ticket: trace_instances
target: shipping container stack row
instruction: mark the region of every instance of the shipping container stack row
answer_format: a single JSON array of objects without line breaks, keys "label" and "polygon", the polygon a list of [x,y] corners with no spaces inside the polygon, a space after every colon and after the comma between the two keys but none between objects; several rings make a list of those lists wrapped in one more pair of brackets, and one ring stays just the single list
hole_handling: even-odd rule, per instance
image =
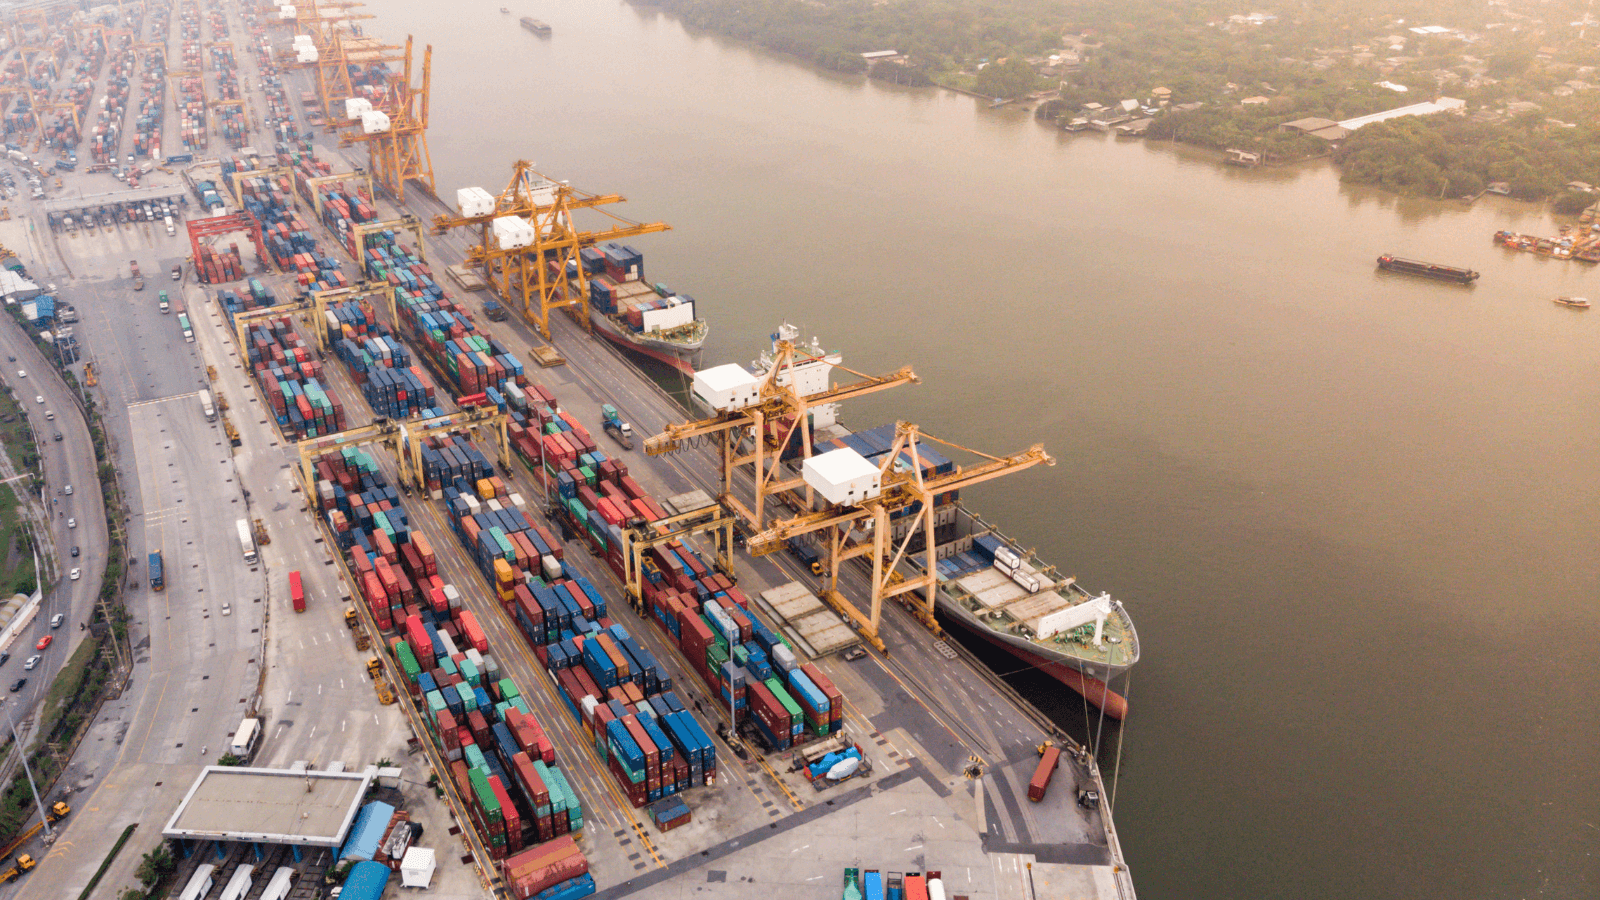
[{"label": "shipping container stack row", "polygon": [[479,451],[463,440],[456,439],[435,448],[440,457],[424,466],[430,493],[442,493],[452,527],[502,604],[555,680],[562,700],[590,735],[598,759],[610,770],[632,805],[637,808],[716,778],[715,753],[709,739],[673,695],[671,678],[649,650],[608,617],[607,601],[596,587],[564,562],[562,544],[524,509],[519,495],[510,494]]},{"label": "shipping container stack row", "polygon": [[[280,269],[296,271],[298,285],[304,293],[348,286],[348,278],[340,269],[339,261],[321,252],[314,235],[294,207],[289,196],[291,179],[284,175],[269,176],[251,176],[240,181],[244,208],[255,216],[261,227],[263,241],[272,260]],[[223,159],[223,173],[225,178],[237,172],[258,170],[264,164],[256,157]]]},{"label": "shipping container stack row", "polygon": [[579,900],[595,893],[595,883],[588,871],[588,862],[571,837],[567,836],[508,857],[501,863],[501,872],[506,886],[514,900]]},{"label": "shipping container stack row", "polygon": [[[191,153],[202,151],[208,147],[209,141],[206,119],[203,80],[199,77],[184,77],[179,82],[177,105],[180,127],[180,138],[184,152]],[[193,46],[197,51],[198,45],[185,43],[186,48]]]},{"label": "shipping container stack row", "polygon": [[239,313],[275,306],[278,302],[272,292],[257,278],[250,278],[242,292],[230,288],[218,290],[216,295],[219,303],[228,317],[230,325]]},{"label": "shipping container stack row", "polygon": [[343,403],[322,383],[322,366],[295,331],[288,316],[250,324],[246,334],[247,356],[281,430],[292,439],[331,434],[345,429],[347,424]]},{"label": "shipping container stack row", "polygon": [[141,94],[135,126],[136,135],[132,149],[138,158],[159,157],[167,82],[163,54],[155,50],[148,50],[143,59]]},{"label": "shipping container stack row", "polygon": [[405,688],[426,721],[477,830],[496,860],[584,827],[578,797],[556,762],[555,746],[512,680],[502,675],[481,625],[461,601],[460,593],[440,577],[435,553],[421,533],[411,530],[397,494],[383,478],[370,454],[353,447],[315,459],[318,506],[348,557],[359,593],[382,630],[395,633],[387,644],[406,682]]},{"label": "shipping container stack row", "polygon": [[250,29],[252,46],[256,52],[261,88],[266,100],[266,113],[264,124],[272,131],[274,142],[294,140],[299,134],[288,93],[273,57],[271,41],[255,12],[246,10],[246,25]]},{"label": "shipping container stack row", "polygon": [[411,249],[399,243],[393,232],[381,231],[369,235],[362,257],[369,280],[385,281],[394,287],[402,329],[415,336],[413,343],[443,384],[467,406],[484,394],[501,406],[510,385],[522,386],[527,382],[522,362],[504,346],[478,331],[468,311],[449,297],[433,277],[431,270]]},{"label": "shipping container stack row", "polygon": [[[748,599],[725,574],[714,572],[696,551],[677,541],[647,551],[643,567],[643,602],[647,613],[673,642],[710,689],[741,722],[748,717],[740,711],[753,708],[756,724],[770,747],[780,750],[839,731],[843,720],[843,695],[813,664],[802,666],[782,638],[748,611]],[[603,556],[618,582],[623,580],[625,568],[622,529],[666,518],[666,510],[629,475],[625,464],[598,451],[590,433],[557,406],[553,394],[542,385],[533,384],[526,393],[531,407],[526,417],[514,412],[510,438],[536,477],[550,480],[559,499],[558,515],[589,544],[590,551]]]},{"label": "shipping container stack row", "polygon": [[885,873],[876,869],[870,869],[862,873],[855,869],[846,869],[845,897],[853,895],[860,900],[943,900],[947,895],[940,871],[900,873],[896,872]]},{"label": "shipping container stack row", "polygon": [[324,322],[329,342],[338,357],[350,369],[353,379],[376,414],[396,419],[442,415],[433,388],[426,384],[419,367],[413,366],[409,349],[379,323],[370,302],[363,298],[339,302],[329,307]]},{"label": "shipping container stack row", "polygon": [[324,225],[357,264],[363,262],[363,253],[357,242],[357,237],[354,226],[372,221],[377,217],[369,199],[342,186],[330,186],[321,188],[322,221]]},{"label": "shipping container stack row", "polygon": [[119,47],[113,55],[112,72],[107,79],[105,92],[90,137],[90,155],[95,162],[104,163],[119,152],[122,126],[129,90],[129,81],[134,65],[134,53],[126,44],[131,40],[126,36],[117,38],[124,46]]},{"label": "shipping container stack row", "polygon": [[220,284],[241,280],[246,276],[241,251],[237,242],[231,242],[228,248],[220,251],[209,245],[201,245],[199,254],[195,261],[195,270],[200,283],[211,284]]},{"label": "shipping container stack row", "polygon": [[[693,322],[696,316],[694,299],[687,295],[676,294],[664,285],[651,285],[644,281],[643,255],[631,246],[608,244],[601,247],[589,247],[580,252],[580,261],[589,280],[590,303],[595,309],[625,323],[634,332],[670,331]],[[576,263],[569,263],[569,274],[575,274]]]},{"label": "shipping container stack row", "polygon": [[239,84],[235,59],[231,45],[223,44],[215,44],[210,47],[211,55],[211,67],[214,73],[216,85],[212,101],[230,101],[240,99]]}]

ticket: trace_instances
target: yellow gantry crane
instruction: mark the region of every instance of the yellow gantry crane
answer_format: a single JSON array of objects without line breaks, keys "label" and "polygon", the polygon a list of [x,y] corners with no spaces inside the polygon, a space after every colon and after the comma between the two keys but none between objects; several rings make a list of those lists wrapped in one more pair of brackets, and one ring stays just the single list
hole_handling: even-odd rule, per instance
[{"label": "yellow gantry crane", "polygon": [[[439,235],[457,227],[477,229],[479,242],[468,251],[466,265],[482,268],[486,280],[506,305],[516,308],[548,340],[551,335],[549,320],[552,310],[570,308],[581,327],[590,328],[587,277],[578,254],[584,249],[605,242],[670,229],[665,222],[639,223],[623,218],[599,207],[625,201],[620,195],[598,195],[576,189],[536,172],[529,161],[517,161],[509,186],[493,199],[492,207],[462,208],[459,215],[441,215],[435,218],[433,232]],[[600,231],[579,231],[573,221],[574,211],[589,209],[617,223]],[[501,234],[496,220],[519,219],[516,229]]]},{"label": "yellow gantry crane", "polygon": [[[841,369],[861,380],[849,384],[825,387],[807,394],[800,391],[795,374],[797,368],[819,362],[819,358],[796,347],[792,338],[775,340],[773,364],[756,386],[756,400],[739,408],[728,408],[702,420],[667,425],[662,433],[646,439],[643,447],[650,456],[676,452],[685,441],[714,435],[718,438],[722,475],[721,502],[738,513],[754,532],[764,528],[766,499],[806,487],[800,478],[779,479],[783,457],[797,447],[802,460],[812,456],[811,431],[807,426],[812,408],[860,397],[905,384],[921,383],[909,365],[889,374],[874,376],[855,372],[829,359],[832,368]],[[734,493],[734,469],[751,465],[754,494],[752,505],[747,507]],[[808,490],[796,505],[807,509],[812,498]]]},{"label": "yellow gantry crane", "polygon": [[[821,599],[853,621],[866,639],[881,650],[885,647],[879,633],[883,599],[905,595],[905,606],[936,634],[940,631],[934,613],[938,588],[935,528],[935,497],[1040,465],[1055,465],[1040,444],[1006,457],[996,457],[920,434],[916,425],[899,422],[894,443],[876,471],[877,488],[864,491],[865,498],[852,504],[832,504],[777,523],[748,539],[748,548],[753,557],[777,552],[789,538],[818,532],[824,537],[827,585]],[[869,606],[865,614],[838,592],[838,578],[842,562],[870,554],[872,567]],[[925,474],[917,447],[922,437],[982,458],[980,463],[941,475]],[[918,536],[922,536],[920,574],[904,579],[897,572]],[[871,464],[852,450],[833,451],[850,455],[870,472]],[[871,533],[865,540],[852,537],[863,531]],[[919,589],[924,593],[919,599],[910,595]]]},{"label": "yellow gantry crane", "polygon": [[[431,45],[425,46],[418,85],[412,82],[413,39],[408,35],[404,49],[401,71],[387,75],[386,102],[373,106],[379,117],[363,116],[360,120],[340,122],[341,126],[355,129],[341,134],[341,146],[366,142],[369,152],[369,168],[375,180],[386,188],[399,201],[404,201],[406,182],[415,179],[431,194],[436,194],[431,158],[426,141],[431,81]],[[348,64],[340,67],[345,76],[346,97],[355,92],[348,84]],[[336,42],[341,48],[345,45],[342,39]],[[346,53],[341,49],[340,56],[345,59]],[[377,56],[364,61],[377,61]]]},{"label": "yellow gantry crane", "polygon": [[421,446],[430,437],[451,432],[485,435],[495,444],[499,463],[503,469],[510,469],[511,453],[507,432],[508,415],[491,406],[485,406],[437,417],[405,423],[381,419],[370,425],[329,435],[305,439],[295,444],[307,498],[315,498],[317,479],[314,462],[319,455],[345,447],[379,443],[387,447],[397,460],[400,484],[407,489],[423,487]]}]

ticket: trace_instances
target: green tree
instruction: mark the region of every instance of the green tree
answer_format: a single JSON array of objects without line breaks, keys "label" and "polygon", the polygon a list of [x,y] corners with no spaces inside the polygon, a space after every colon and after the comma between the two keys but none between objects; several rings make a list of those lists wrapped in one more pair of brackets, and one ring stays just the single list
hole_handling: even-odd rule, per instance
[{"label": "green tree", "polygon": [[1033,91],[1039,80],[1031,65],[1019,56],[1013,56],[1000,63],[991,63],[978,72],[974,86],[975,91],[985,96],[1007,99],[1015,99]]}]

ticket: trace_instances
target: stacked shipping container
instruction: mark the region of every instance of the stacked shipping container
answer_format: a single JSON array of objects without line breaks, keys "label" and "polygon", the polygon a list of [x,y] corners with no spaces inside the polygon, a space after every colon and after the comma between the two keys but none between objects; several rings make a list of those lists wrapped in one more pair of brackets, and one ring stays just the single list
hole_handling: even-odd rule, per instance
[{"label": "stacked shipping container", "polygon": [[333,433],[346,428],[345,410],[339,399],[321,383],[322,367],[293,328],[290,318],[285,316],[251,324],[246,334],[246,351],[252,370],[260,383],[279,426],[286,434],[296,439]]},{"label": "stacked shipping container", "polygon": [[339,359],[347,365],[369,404],[377,415],[394,418],[441,415],[432,387],[425,383],[420,368],[412,365],[409,349],[380,325],[371,304],[366,299],[354,299],[331,305],[324,315],[328,340]]},{"label": "stacked shipping container", "polygon": [[495,859],[517,859],[526,846],[579,830],[583,825],[581,804],[557,763],[554,745],[511,679],[502,676],[481,626],[462,604],[459,592],[440,577],[435,552],[420,532],[412,531],[395,490],[385,482],[371,456],[353,447],[315,459],[318,507],[348,557],[360,596],[383,631],[395,633],[388,645],[405,680],[407,693],[418,705],[479,833]]}]

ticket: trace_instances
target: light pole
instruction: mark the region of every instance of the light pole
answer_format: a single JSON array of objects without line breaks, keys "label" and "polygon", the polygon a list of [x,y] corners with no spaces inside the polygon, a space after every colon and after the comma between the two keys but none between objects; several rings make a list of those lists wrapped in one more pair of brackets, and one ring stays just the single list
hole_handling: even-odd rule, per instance
[{"label": "light pole", "polygon": [[20,752],[22,765],[37,808],[41,817],[47,842],[53,836],[48,815],[40,800],[27,758],[27,751],[20,739],[15,728],[14,722],[8,709],[7,719],[15,744]]}]

